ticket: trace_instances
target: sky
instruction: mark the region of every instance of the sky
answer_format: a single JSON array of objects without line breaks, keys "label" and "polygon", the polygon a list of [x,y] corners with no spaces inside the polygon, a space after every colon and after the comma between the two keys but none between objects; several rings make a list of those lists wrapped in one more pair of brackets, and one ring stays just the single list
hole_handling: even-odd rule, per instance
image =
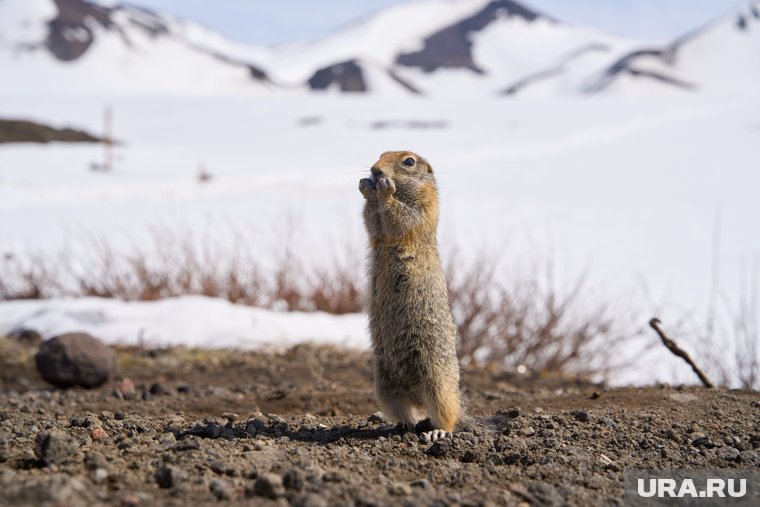
[{"label": "sky", "polygon": [[[251,0],[131,0],[135,3],[172,13],[198,21],[236,41],[261,45],[274,45],[282,43],[315,39],[356,18],[378,9],[411,0],[324,0],[317,2],[310,0],[290,0],[286,2]],[[741,0],[527,0],[524,3],[565,22],[592,27],[617,34],[656,41],[669,40],[702,24],[741,4]]]}]

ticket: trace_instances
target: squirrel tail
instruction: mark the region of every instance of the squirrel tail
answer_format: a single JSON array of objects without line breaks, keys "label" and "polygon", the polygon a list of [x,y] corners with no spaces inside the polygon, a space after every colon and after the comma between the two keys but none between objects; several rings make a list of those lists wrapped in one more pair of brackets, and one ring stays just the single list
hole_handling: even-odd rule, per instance
[{"label": "squirrel tail", "polygon": [[487,433],[502,432],[508,428],[509,422],[509,418],[505,413],[504,415],[498,414],[491,416],[477,418],[467,414],[463,414],[457,422],[456,431],[479,433]]}]

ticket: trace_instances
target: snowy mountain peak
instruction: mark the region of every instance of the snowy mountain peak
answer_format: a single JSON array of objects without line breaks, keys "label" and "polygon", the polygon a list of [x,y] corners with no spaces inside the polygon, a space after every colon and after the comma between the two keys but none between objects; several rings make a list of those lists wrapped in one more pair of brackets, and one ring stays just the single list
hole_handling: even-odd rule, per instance
[{"label": "snowy mountain peak", "polygon": [[427,72],[432,72],[441,68],[465,68],[479,73],[483,72],[474,61],[472,53],[473,35],[487,28],[491,23],[499,19],[512,17],[531,22],[542,16],[539,13],[511,0],[492,0],[479,10],[472,14],[430,35],[424,40],[422,50],[399,54],[395,62],[402,66],[418,67]]}]

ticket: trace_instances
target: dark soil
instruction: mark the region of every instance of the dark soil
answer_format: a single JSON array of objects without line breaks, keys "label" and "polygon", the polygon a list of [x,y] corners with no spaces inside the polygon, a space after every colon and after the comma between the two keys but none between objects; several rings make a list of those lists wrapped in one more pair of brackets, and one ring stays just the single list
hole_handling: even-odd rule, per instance
[{"label": "dark soil", "polygon": [[120,378],[95,391],[50,389],[38,376],[33,365],[34,346],[0,338],[0,505],[201,505],[205,504],[294,505],[623,505],[623,471],[628,468],[760,468],[760,395],[756,392],[667,387],[611,389],[561,378],[524,378],[482,370],[467,370],[463,378],[474,415],[501,415],[502,422],[495,433],[457,433],[442,443],[426,444],[415,433],[403,433],[382,419],[372,396],[369,355],[323,347],[300,346],[283,353],[215,351],[118,349]]},{"label": "dark soil", "polygon": [[102,142],[101,139],[81,130],[69,128],[59,129],[29,121],[0,119],[0,144],[5,143],[48,143],[56,141],[59,142],[87,142],[91,143]]}]

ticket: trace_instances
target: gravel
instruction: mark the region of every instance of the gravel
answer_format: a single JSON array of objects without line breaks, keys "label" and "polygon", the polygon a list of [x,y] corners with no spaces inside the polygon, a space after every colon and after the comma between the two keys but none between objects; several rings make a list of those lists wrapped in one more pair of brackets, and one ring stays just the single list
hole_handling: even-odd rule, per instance
[{"label": "gravel", "polygon": [[[463,375],[474,416],[498,416],[507,421],[494,432],[458,432],[434,444],[423,443],[415,433],[404,432],[375,412],[369,360],[365,355],[332,349],[300,347],[282,354],[212,351],[117,349],[123,377],[133,379],[135,396],[117,395],[117,380],[96,389],[51,389],[36,374],[32,351],[25,367],[8,371],[0,384],[0,505],[128,506],[209,504],[230,505],[292,505],[312,507],[331,505],[623,505],[623,472],[630,468],[710,468],[757,469],[760,465],[760,395],[755,392],[672,387],[608,389],[576,382],[522,378],[469,369]],[[20,344],[0,341],[0,367],[4,357],[23,357]],[[162,385],[168,395],[150,387]]]}]

